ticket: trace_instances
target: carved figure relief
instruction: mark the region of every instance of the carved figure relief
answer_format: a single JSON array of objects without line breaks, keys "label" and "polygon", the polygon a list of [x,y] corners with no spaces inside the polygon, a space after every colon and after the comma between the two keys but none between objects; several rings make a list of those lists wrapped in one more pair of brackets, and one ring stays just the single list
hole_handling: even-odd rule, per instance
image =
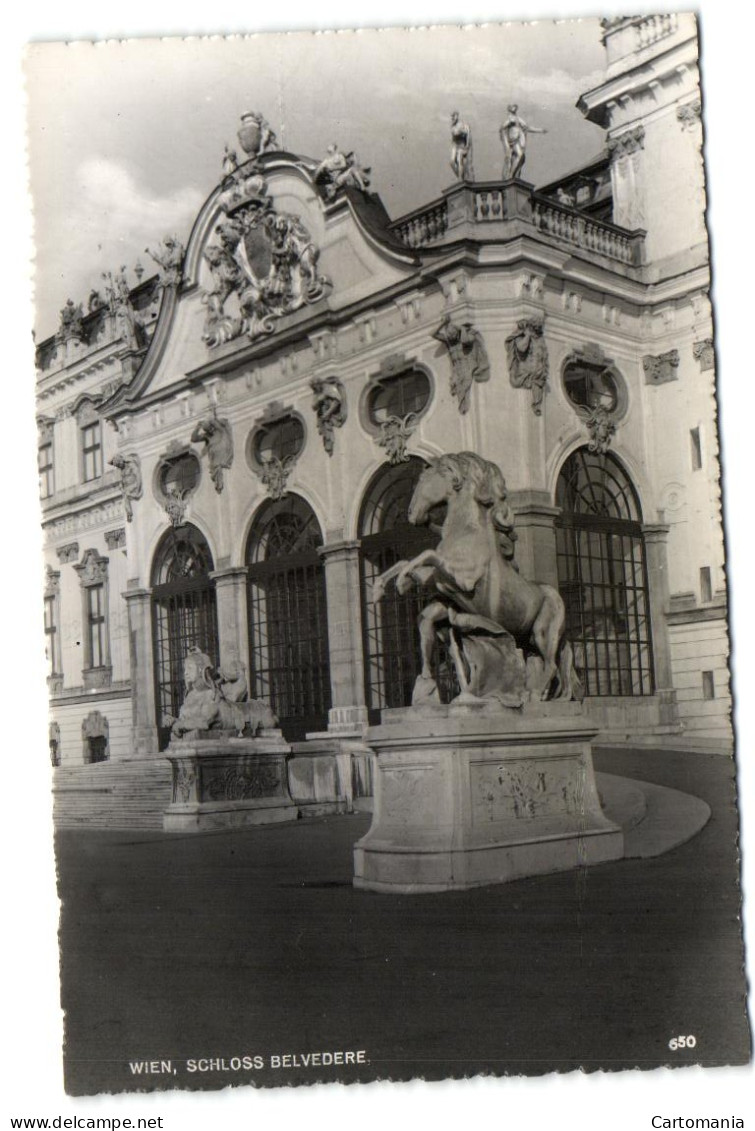
[{"label": "carved figure relief", "polygon": [[408,461],[410,456],[407,450],[407,444],[415,429],[418,417],[416,413],[410,412],[403,417],[391,416],[380,424],[380,432],[376,439],[377,444],[385,449],[389,463],[393,465]]},{"label": "carved figure relief", "polygon": [[133,502],[141,498],[143,493],[143,487],[140,460],[137,454],[126,455],[118,453],[108,462],[120,472],[120,484],[125,514],[128,522],[133,521]]},{"label": "carved figure relief", "polygon": [[315,378],[309,383],[314,393],[312,405],[316,415],[318,432],[322,438],[324,449],[331,457],[334,449],[334,433],[336,428],[342,427],[347,418],[346,394],[343,385],[337,378],[332,377],[327,379]]},{"label": "carved figure relief", "polygon": [[[273,332],[278,318],[322,298],[330,281],[318,272],[319,253],[302,221],[291,213],[278,213],[268,195],[266,182],[260,174],[245,175],[243,166],[227,178],[220,202],[228,218],[215,227],[216,242],[206,246],[204,257],[210,268],[212,286],[201,294],[207,313],[202,337],[209,347],[214,347],[245,334],[252,340]],[[235,296],[237,304],[235,313],[225,309],[231,295]]]},{"label": "carved figure relief", "polygon": [[228,420],[219,418],[213,414],[198,423],[191,435],[191,443],[204,443],[204,453],[207,457],[209,466],[210,476],[217,492],[222,492],[224,483],[223,474],[224,469],[231,469],[234,453],[234,447],[231,427]]},{"label": "carved figure relief", "polygon": [[165,236],[156,251],[145,247],[145,252],[153,259],[160,269],[160,285],[163,289],[180,286],[182,279],[182,272],[185,253],[185,249],[176,236]]},{"label": "carved figure relief", "polygon": [[362,168],[355,153],[351,152],[345,153],[339,150],[335,143],[328,146],[327,155],[314,169],[313,178],[316,185],[320,186],[326,200],[330,202],[335,199],[339,191],[345,188],[355,188],[365,192],[369,188],[371,168]]},{"label": "carved figure relief", "polygon": [[645,375],[646,384],[657,385],[669,382],[677,379],[677,371],[680,360],[679,350],[673,349],[660,355],[644,355],[643,360],[643,367]]},{"label": "carved figure relief", "polygon": [[490,374],[490,366],[482,335],[476,330],[471,322],[465,322],[460,325],[453,322],[447,314],[433,337],[445,345],[449,354],[452,370],[450,385],[451,393],[457,399],[459,411],[463,414],[468,411],[471,388],[474,381],[488,381]]},{"label": "carved figure relief", "polygon": [[544,337],[544,325],[542,319],[530,319],[519,320],[516,330],[508,336],[505,343],[506,347],[510,382],[514,388],[526,388],[531,391],[532,399],[531,403],[534,414],[540,415],[549,372],[549,361],[547,347]]}]

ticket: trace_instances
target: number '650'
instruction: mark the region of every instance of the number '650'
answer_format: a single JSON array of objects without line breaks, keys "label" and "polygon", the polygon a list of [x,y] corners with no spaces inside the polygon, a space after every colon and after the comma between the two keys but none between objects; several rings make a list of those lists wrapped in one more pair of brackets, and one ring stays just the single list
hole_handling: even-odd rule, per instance
[{"label": "number '650'", "polygon": [[679,1036],[672,1038],[669,1042],[668,1047],[673,1051],[680,1050],[685,1048],[692,1049],[696,1047],[697,1041],[696,1037],[693,1035],[688,1035],[686,1036]]}]

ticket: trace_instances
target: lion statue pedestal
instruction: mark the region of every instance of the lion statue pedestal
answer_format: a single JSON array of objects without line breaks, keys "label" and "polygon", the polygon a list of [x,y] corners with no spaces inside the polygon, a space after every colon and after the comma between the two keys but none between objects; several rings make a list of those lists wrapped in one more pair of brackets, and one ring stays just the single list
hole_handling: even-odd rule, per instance
[{"label": "lion statue pedestal", "polygon": [[277,726],[278,720],[266,702],[249,698],[243,665],[237,662],[222,669],[214,666],[209,656],[196,647],[188,650],[184,664],[185,696],[178,717],[172,721],[171,740],[167,753],[173,772],[172,802],[162,817],[165,831],[199,831],[297,820],[300,811],[290,796],[287,764],[292,752]]},{"label": "lion statue pedestal", "polygon": [[602,813],[589,746],[596,733],[579,704],[560,702],[529,704],[517,712],[483,700],[446,706],[434,705],[384,711],[382,724],[369,730],[365,739],[375,753],[375,807],[371,829],[354,848],[354,885],[359,888],[406,893],[464,889],[620,859],[624,850],[623,831]]},{"label": "lion statue pedestal", "polygon": [[230,732],[174,741],[166,752],[173,769],[173,800],[163,816],[164,831],[200,831],[298,820],[299,811],[289,792],[287,765],[291,748],[278,731],[271,731],[254,738],[237,738]]}]

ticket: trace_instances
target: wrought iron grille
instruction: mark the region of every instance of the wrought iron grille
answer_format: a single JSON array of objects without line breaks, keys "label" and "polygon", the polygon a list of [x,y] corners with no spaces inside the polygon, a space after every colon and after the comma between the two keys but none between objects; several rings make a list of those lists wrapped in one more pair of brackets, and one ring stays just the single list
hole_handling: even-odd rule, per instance
[{"label": "wrought iron grille", "polygon": [[188,649],[195,646],[210,656],[214,664],[218,664],[219,652],[215,587],[208,574],[213,568],[212,558],[205,539],[197,529],[188,525],[167,533],[157,552],[153,569],[152,607],[157,724],[161,750],[169,743],[171,719],[177,717],[184,699],[184,661]]},{"label": "wrought iron grille", "polygon": [[593,454],[583,447],[572,454],[566,462],[559,478],[556,500],[562,511],[556,525],[556,538],[559,587],[566,606],[566,633],[574,648],[576,665],[589,696],[622,696],[651,695],[654,690],[653,661],[646,558],[639,499],[623,468],[611,454]]},{"label": "wrought iron grille", "polygon": [[324,569],[317,548],[323,543],[316,517],[306,502],[298,496],[290,495],[283,499],[266,504],[254,525],[247,550],[251,695],[269,701],[288,740],[303,738],[307,731],[325,730],[331,699],[326,594]]},{"label": "wrought iron grille", "polygon": [[[438,535],[429,528],[412,526],[407,519],[409,503],[418,479],[425,467],[421,460],[413,457],[408,463],[382,469],[366,496],[360,524],[361,540],[360,548],[366,696],[371,722],[378,722],[380,709],[410,705],[415,681],[421,667],[418,626],[419,615],[428,602],[427,594],[414,588],[402,597],[392,583],[378,605],[371,602],[371,587],[376,577],[400,560],[412,558],[424,550],[438,545]],[[444,646],[439,640],[434,659],[441,699],[447,703],[458,691],[453,666]]]}]

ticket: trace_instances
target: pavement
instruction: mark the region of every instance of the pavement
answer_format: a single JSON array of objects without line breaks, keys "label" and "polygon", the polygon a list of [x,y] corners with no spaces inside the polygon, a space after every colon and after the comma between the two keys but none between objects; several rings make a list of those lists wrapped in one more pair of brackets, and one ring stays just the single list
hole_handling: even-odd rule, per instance
[{"label": "pavement", "polygon": [[[660,750],[607,748],[594,752],[596,770],[688,793],[710,806],[711,818],[691,839],[659,855],[641,855],[604,865],[464,892],[401,895],[356,891],[352,886],[352,846],[369,828],[369,813],[199,835],[64,829],[56,837],[61,923],[62,1003],[66,1013],[65,1081],[70,1095],[154,1089],[213,1089],[242,1084],[273,1086],[323,1081],[463,1077],[477,1073],[506,1074],[747,1063],[750,1053],[741,931],[734,762],[721,755]],[[693,1037],[693,1047],[669,1048],[678,1036]]]}]

